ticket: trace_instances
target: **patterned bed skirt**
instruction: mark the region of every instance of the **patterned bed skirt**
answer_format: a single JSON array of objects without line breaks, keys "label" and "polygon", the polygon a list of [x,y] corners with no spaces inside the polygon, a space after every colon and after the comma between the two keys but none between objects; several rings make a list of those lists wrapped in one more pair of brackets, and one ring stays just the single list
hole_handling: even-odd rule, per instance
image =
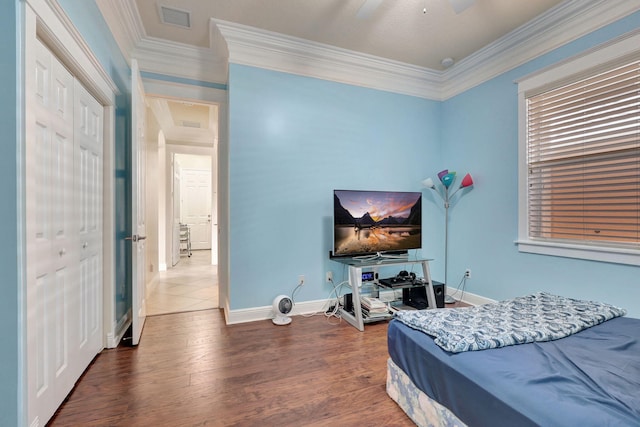
[{"label": "patterned bed skirt", "polygon": [[420,427],[465,427],[465,424],[459,420],[456,416],[445,407],[429,397],[416,387],[409,377],[389,358],[387,365],[387,374],[386,389],[387,393],[416,424]]}]

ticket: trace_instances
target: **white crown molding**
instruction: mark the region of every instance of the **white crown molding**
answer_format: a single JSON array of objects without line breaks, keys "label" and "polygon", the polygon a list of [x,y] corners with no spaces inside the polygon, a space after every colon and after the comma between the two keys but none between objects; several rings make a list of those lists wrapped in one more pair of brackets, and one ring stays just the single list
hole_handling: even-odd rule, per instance
[{"label": "white crown molding", "polygon": [[210,21],[212,49],[197,48],[146,37],[134,2],[123,2],[119,0],[96,0],[126,59],[138,58],[141,70],[160,74],[222,84],[227,81],[227,55],[229,62],[322,79],[436,100],[446,100],[595,30],[639,10],[640,2],[625,0],[568,0],[461,61],[446,71],[442,72],[343,49],[246,26],[214,19]]},{"label": "white crown molding", "polygon": [[445,73],[441,99],[448,99],[553,50],[630,14],[640,10],[640,3],[626,0],[571,0],[564,2],[461,61]]},{"label": "white crown molding", "polygon": [[198,48],[188,45],[166,41],[147,36],[134,1],[108,0],[95,0],[123,55],[129,64],[132,58],[137,59],[141,71],[148,72],[206,82],[223,83],[227,81],[227,63],[225,58],[215,54],[211,49]]},{"label": "white crown molding", "polygon": [[108,0],[96,0],[96,3],[102,14],[113,36],[128,64],[130,64],[131,57],[131,53],[135,51],[137,45],[143,40],[147,38],[143,25],[134,1]]},{"label": "white crown molding", "polygon": [[218,57],[212,49],[197,48],[187,45],[148,37],[139,41],[139,42],[131,53],[131,57],[136,58],[139,62],[141,71],[149,72],[206,82],[219,83],[226,83],[228,67],[226,58]]},{"label": "white crown molding", "polygon": [[424,68],[306,40],[225,21],[211,19],[227,42],[230,63],[245,65],[339,82],[425,98],[438,98],[442,73]]}]

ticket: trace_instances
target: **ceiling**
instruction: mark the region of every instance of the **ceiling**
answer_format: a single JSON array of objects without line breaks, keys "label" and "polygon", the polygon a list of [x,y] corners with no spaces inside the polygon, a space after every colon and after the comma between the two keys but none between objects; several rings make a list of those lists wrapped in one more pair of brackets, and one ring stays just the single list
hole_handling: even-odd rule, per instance
[{"label": "ceiling", "polygon": [[[638,0],[123,0],[95,0],[126,59],[137,59],[142,72],[199,82],[201,90],[213,90],[215,100],[227,84],[229,62],[438,100],[446,99],[640,9]],[[187,98],[177,88],[172,99],[156,98],[150,102],[157,120],[168,139],[187,140],[197,144],[210,144],[211,135],[217,135],[217,101],[203,105],[201,113],[191,114],[199,108],[173,104]],[[181,25],[165,22],[170,18],[186,19]]]},{"label": "ceiling", "polygon": [[199,103],[183,100],[151,96],[147,96],[147,105],[155,120],[150,122],[150,130],[154,132],[162,130],[165,138],[168,143],[195,146],[210,146],[214,144],[217,138],[218,125],[217,120],[217,105]]},{"label": "ceiling", "polygon": [[[211,32],[211,18],[251,27],[337,48],[360,53],[422,68],[441,71],[506,35],[546,11],[562,2],[558,0],[516,1],[512,0],[136,0],[130,9],[142,39],[168,43],[218,56],[220,61],[225,61],[228,53],[214,44]],[[158,125],[169,142],[193,145],[208,145],[215,140],[217,129],[213,105],[198,105],[173,99],[150,97],[148,103]],[[188,27],[165,22],[169,18],[184,19]]]},{"label": "ceiling", "polygon": [[[202,48],[210,48],[209,20],[213,18],[269,31],[434,70],[443,70],[442,59],[450,58],[457,62],[500,38],[558,4],[563,0],[516,1],[512,0],[468,0],[471,6],[457,14],[452,5],[455,0],[135,0],[138,13],[147,36]],[[160,5],[189,13],[191,28],[184,28],[177,25],[163,23]],[[359,13],[364,3],[372,7]]]}]

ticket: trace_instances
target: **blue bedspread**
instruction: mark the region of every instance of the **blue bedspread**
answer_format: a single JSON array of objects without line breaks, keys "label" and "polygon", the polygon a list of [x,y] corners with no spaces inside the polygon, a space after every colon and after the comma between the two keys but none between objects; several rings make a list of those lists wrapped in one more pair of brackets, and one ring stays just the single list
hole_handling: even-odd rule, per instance
[{"label": "blue bedspread", "polygon": [[640,426],[640,319],[619,317],[559,340],[511,346],[495,349],[457,353],[448,352],[437,346],[431,337],[396,320],[390,322],[388,332],[388,346],[390,357],[412,380],[419,389],[448,408],[469,426]]},{"label": "blue bedspread", "polygon": [[605,303],[585,301],[542,292],[499,302],[477,306],[437,310],[403,311],[396,314],[397,319],[413,328],[435,337],[435,343],[450,352],[459,352],[503,347],[518,344],[556,340],[565,337],[613,318],[625,315],[627,311]]}]

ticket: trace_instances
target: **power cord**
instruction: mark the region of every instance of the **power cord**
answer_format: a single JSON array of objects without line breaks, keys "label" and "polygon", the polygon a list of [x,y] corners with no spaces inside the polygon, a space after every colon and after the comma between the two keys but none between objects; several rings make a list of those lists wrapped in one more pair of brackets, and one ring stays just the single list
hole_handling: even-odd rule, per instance
[{"label": "power cord", "polygon": [[[451,297],[455,299],[458,302],[463,300],[465,294],[467,278],[466,273],[464,273],[456,289],[451,295]],[[460,296],[461,297],[457,298],[456,297],[459,292],[461,292]]]},{"label": "power cord", "polygon": [[295,304],[295,294],[304,284],[304,279],[301,279],[297,286],[294,288],[291,294],[291,299],[294,306]]},{"label": "power cord", "polygon": [[[331,279],[330,281],[333,286],[322,309],[322,311],[308,314],[303,314],[302,317],[311,317],[322,314],[329,320],[335,317],[341,321],[341,317],[339,313],[340,306],[339,299],[339,291],[344,285],[348,285],[348,281],[344,281],[336,285]],[[335,302],[331,295],[335,295]],[[340,322],[332,324],[336,325],[340,323]]]},{"label": "power cord", "polygon": [[[331,280],[329,281],[333,284],[333,288],[328,297],[327,302],[329,303],[329,307],[325,310],[323,308],[323,313],[327,319],[328,322],[333,325],[337,325],[341,323],[342,319],[340,312],[340,293],[341,289],[345,286],[349,286],[349,281],[343,281],[337,284]],[[332,317],[338,319],[338,322],[331,323]],[[335,295],[335,299],[332,298],[332,295]]]}]

